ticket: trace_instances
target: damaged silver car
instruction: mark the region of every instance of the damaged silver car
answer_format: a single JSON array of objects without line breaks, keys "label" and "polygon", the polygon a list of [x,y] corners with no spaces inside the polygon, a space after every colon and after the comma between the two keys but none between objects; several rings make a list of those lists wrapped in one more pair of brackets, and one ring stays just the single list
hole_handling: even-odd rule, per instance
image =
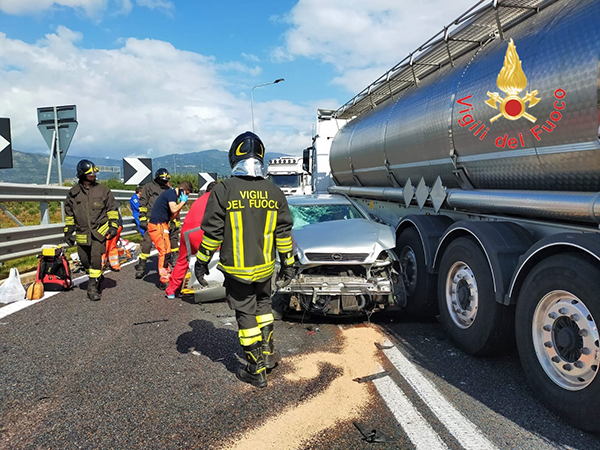
[{"label": "damaged silver car", "polygon": [[276,289],[273,299],[273,310],[277,317],[290,312],[307,312],[313,314],[342,316],[366,314],[388,308],[405,306],[405,293],[398,260],[394,252],[395,236],[393,228],[386,224],[377,221],[357,204],[346,197],[334,195],[310,195],[287,197],[294,223],[292,234],[298,260],[297,275],[288,286]]}]

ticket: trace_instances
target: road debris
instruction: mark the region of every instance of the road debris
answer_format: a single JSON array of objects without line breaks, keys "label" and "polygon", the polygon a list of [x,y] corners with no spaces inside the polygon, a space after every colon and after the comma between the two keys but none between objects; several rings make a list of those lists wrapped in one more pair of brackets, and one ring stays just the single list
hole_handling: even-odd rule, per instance
[{"label": "road debris", "polygon": [[163,322],[167,322],[169,320],[167,319],[161,319],[157,320],[140,322],[133,323],[134,326],[139,325],[146,324],[150,324]]},{"label": "road debris", "polygon": [[393,345],[389,345],[385,346],[379,343],[380,342],[376,342],[374,343],[377,348],[381,350],[390,349],[394,347]]},{"label": "road debris", "polygon": [[379,373],[353,379],[353,381],[360,383],[363,383],[375,380],[376,379],[382,378],[390,375],[390,372],[386,371],[384,371]]},{"label": "road debris", "polygon": [[386,437],[381,434],[374,428],[369,430],[367,427],[363,426],[356,422],[353,423],[363,436],[362,440],[371,443],[382,443],[391,442]]}]

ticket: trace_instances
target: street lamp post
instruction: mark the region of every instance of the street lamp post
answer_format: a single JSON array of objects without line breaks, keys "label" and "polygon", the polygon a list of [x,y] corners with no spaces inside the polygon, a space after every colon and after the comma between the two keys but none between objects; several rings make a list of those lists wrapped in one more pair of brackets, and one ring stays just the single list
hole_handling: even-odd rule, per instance
[{"label": "street lamp post", "polygon": [[276,79],[275,81],[267,83],[255,85],[251,90],[251,102],[252,122],[252,130],[254,133],[255,129],[254,121],[253,100],[253,91],[255,88],[279,83],[285,81],[283,78],[279,78],[281,79]]}]

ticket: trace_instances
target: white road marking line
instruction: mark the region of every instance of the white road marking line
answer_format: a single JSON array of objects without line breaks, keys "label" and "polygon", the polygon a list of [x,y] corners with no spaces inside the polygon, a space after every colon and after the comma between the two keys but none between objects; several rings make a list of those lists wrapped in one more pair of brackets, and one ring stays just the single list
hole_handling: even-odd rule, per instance
[{"label": "white road marking line", "polygon": [[[480,431],[472,422],[461,414],[437,389],[394,345],[393,348],[382,350],[387,357],[398,370],[403,378],[406,380],[431,410],[448,430],[459,442],[466,450],[495,450],[497,449]],[[387,346],[393,345],[389,340],[382,345]]]},{"label": "white road marking line", "polygon": [[443,442],[439,436],[417,410],[412,404],[405,394],[390,377],[384,377],[373,381],[379,393],[417,450],[447,450],[447,446]]},{"label": "white road marking line", "polygon": [[[38,300],[23,300],[14,302],[0,308],[0,319],[1,319],[21,310],[54,296],[65,291],[56,291],[52,292],[45,292],[43,297]],[[88,275],[84,275],[80,277],[73,280],[73,285],[76,286],[86,281],[89,277]],[[137,259],[121,264],[121,267],[136,263],[138,261]],[[150,254],[152,256],[158,253],[156,250],[152,250]],[[110,272],[110,270],[107,270],[103,273]]]}]

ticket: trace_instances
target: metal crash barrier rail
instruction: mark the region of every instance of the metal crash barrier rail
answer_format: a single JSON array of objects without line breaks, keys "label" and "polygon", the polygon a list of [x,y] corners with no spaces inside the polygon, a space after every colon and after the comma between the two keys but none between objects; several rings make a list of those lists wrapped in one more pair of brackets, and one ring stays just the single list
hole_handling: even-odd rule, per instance
[{"label": "metal crash barrier rail", "polygon": [[[64,201],[70,188],[57,186],[5,183],[0,183],[0,203],[9,202],[38,202],[46,207],[41,207],[41,224],[32,226],[18,226],[0,229],[0,262],[3,262],[40,253],[43,244],[59,244],[63,242],[63,233],[64,223],[43,223],[45,219],[49,222],[47,203]],[[123,221],[123,227],[122,236],[138,233],[133,216],[122,217]],[[121,202],[128,202],[134,192],[129,190],[112,190],[120,208]],[[191,194],[188,199],[193,200],[198,198],[198,194]],[[182,210],[181,219],[183,220],[187,212]]]}]

